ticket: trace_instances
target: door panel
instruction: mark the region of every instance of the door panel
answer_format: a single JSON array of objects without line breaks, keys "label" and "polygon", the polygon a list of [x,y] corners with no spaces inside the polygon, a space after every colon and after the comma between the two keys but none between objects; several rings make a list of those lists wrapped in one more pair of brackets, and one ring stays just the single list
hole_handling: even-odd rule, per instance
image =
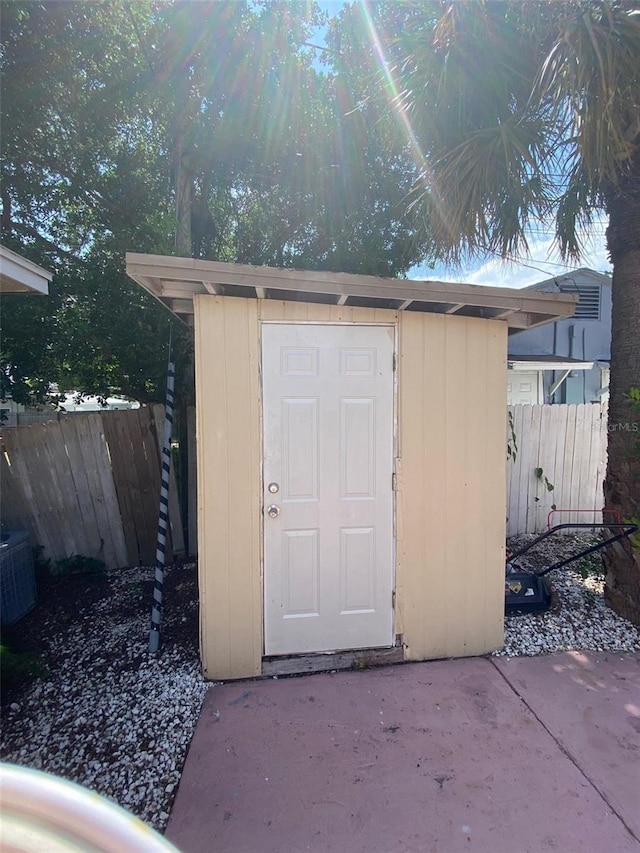
[{"label": "door panel", "polygon": [[375,611],[376,597],[375,573],[368,571],[368,567],[375,562],[375,528],[367,528],[341,528],[340,533],[341,539],[340,548],[341,600],[341,613],[371,612]]},{"label": "door panel", "polygon": [[290,501],[318,501],[318,399],[307,399],[283,398],[281,402],[282,406],[281,434],[282,448],[282,487],[283,499]]},{"label": "door panel", "polygon": [[282,532],[282,562],[283,619],[298,616],[317,616],[319,607],[318,538],[318,530],[291,530]]},{"label": "door panel", "polygon": [[369,398],[341,399],[340,404],[340,448],[339,455],[341,464],[340,499],[375,499],[375,456],[376,442],[375,399]]},{"label": "door panel", "polygon": [[[265,324],[262,329],[262,358],[264,446],[264,538],[265,654],[272,655],[393,645],[392,589],[393,585],[393,327]],[[269,484],[277,484],[277,491],[269,491]]]}]

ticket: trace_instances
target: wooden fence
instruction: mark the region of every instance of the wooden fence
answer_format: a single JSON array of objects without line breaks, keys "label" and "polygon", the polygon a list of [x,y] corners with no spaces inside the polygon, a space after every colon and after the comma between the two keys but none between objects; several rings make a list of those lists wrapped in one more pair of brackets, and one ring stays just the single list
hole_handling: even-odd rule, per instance
[{"label": "wooden fence", "polygon": [[[160,488],[160,458],[164,413],[162,405],[134,410],[70,415],[57,421],[4,430],[0,458],[2,487],[1,494],[1,517],[5,527],[30,530],[33,543],[43,547],[42,557],[55,560],[77,554],[102,559],[108,568],[154,564]],[[184,550],[184,539],[175,479],[172,470],[170,496],[171,540],[168,544],[167,559]]]},{"label": "wooden fence", "polygon": [[[604,504],[603,481],[606,469],[607,429],[607,407],[596,404],[574,405],[518,405],[508,408],[512,414],[518,451],[515,462],[507,461],[508,535],[541,532],[546,528],[548,513],[554,506],[559,510],[590,510],[584,513],[566,512],[554,514],[554,523],[601,520],[601,510]],[[547,483],[553,486],[552,491],[547,487]]]},{"label": "wooden fence", "polygon": [[[160,446],[164,413],[162,405],[135,410],[69,415],[57,421],[5,429],[0,457],[0,510],[3,524],[10,528],[30,530],[33,543],[43,547],[43,557],[55,560],[77,554],[100,558],[109,568],[154,564],[160,482]],[[603,498],[602,485],[606,467],[607,425],[605,407],[595,404],[510,407],[518,449],[516,461],[507,463],[508,535],[545,530],[549,510],[591,510],[589,514],[557,513],[556,522],[600,520]],[[196,506],[195,409],[187,410],[188,451],[183,456],[186,480],[190,553],[197,553]],[[170,497],[171,538],[166,559],[186,551],[174,472],[172,467]]]}]

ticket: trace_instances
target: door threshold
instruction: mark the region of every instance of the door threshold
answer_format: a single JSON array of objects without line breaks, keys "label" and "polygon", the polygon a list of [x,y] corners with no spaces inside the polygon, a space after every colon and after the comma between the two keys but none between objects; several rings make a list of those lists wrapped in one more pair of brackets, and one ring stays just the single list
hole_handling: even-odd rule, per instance
[{"label": "door threshold", "polygon": [[401,641],[396,646],[356,650],[333,653],[317,653],[281,656],[266,656],[262,658],[262,677],[269,677],[340,670],[354,669],[358,670],[373,667],[395,664],[404,662],[404,651]]}]

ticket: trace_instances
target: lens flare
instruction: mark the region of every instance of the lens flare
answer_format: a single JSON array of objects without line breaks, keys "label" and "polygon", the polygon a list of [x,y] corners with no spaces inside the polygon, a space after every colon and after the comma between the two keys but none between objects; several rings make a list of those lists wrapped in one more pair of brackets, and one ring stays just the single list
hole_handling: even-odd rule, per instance
[{"label": "lens flare", "polygon": [[409,207],[421,202],[427,202],[424,206],[424,216],[430,220],[430,232],[437,223],[439,230],[447,235],[449,241],[454,239],[445,205],[435,189],[436,185],[433,174],[413,127],[406,102],[405,93],[400,86],[391,64],[387,58],[383,44],[370,10],[370,0],[361,0],[360,4],[369,40],[374,50],[374,54],[384,80],[385,93],[390,107],[399,121],[413,160],[419,172],[414,185],[415,196]]},{"label": "lens flare", "polygon": [[383,45],[370,11],[370,0],[362,0],[361,7],[366,24],[368,37],[374,49],[379,66],[385,81],[385,86],[390,106],[401,122],[415,163],[419,170],[421,175],[425,174],[427,170],[426,160],[412,126],[406,106],[403,102],[402,96],[391,67],[386,57]]}]

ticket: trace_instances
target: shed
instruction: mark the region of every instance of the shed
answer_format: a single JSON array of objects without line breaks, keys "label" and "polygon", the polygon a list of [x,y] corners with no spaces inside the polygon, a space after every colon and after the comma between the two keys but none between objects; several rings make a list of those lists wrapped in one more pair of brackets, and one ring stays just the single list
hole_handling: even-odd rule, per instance
[{"label": "shed", "polygon": [[209,679],[229,679],[394,660],[416,660],[483,654],[503,645],[507,336],[510,329],[523,329],[571,315],[575,296],[428,281],[413,281],[324,272],[307,272],[170,257],[127,254],[127,273],[175,313],[195,324],[201,656],[204,674]]}]

